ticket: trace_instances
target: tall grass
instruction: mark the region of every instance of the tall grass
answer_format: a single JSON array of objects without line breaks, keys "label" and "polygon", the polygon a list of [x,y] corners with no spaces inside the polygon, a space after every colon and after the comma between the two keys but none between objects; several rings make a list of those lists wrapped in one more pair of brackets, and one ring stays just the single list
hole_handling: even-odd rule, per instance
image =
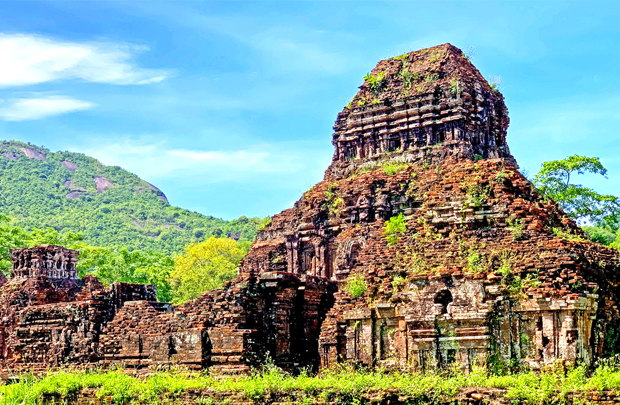
[{"label": "tall grass", "polygon": [[620,371],[611,367],[600,367],[589,377],[584,367],[550,373],[529,372],[503,376],[492,375],[481,369],[466,375],[456,372],[445,374],[403,372],[399,373],[354,371],[347,369],[325,372],[315,377],[303,372],[296,377],[272,367],[248,376],[220,377],[178,370],[158,373],[144,378],[128,376],[119,371],[56,371],[39,378],[25,376],[17,383],[0,386],[0,405],[8,404],[33,405],[38,403],[44,394],[68,395],[84,388],[95,388],[98,397],[109,397],[116,403],[156,403],[165,395],[173,395],[192,389],[209,389],[219,392],[243,393],[247,398],[257,400],[269,392],[302,396],[307,398],[352,397],[374,392],[393,391],[414,401],[432,402],[446,400],[457,394],[460,389],[471,387],[507,389],[506,397],[513,400],[534,405],[550,403],[565,403],[567,393],[620,389]]}]

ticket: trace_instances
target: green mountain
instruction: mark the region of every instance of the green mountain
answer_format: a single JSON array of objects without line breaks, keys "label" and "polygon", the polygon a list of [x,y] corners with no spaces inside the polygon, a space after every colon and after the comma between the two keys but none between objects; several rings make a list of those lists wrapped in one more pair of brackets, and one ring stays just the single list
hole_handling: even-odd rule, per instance
[{"label": "green mountain", "polygon": [[13,225],[17,225],[29,230],[36,228],[52,228],[62,233],[68,231],[83,233],[85,242],[96,246],[119,247],[176,252],[181,250],[185,245],[212,236],[226,236],[242,240],[253,240],[262,219],[241,217],[230,222],[169,205],[163,191],[117,166],[105,166],[95,159],[79,153],[65,152],[52,152],[45,148],[15,141],[0,141],[0,213],[11,217]]}]

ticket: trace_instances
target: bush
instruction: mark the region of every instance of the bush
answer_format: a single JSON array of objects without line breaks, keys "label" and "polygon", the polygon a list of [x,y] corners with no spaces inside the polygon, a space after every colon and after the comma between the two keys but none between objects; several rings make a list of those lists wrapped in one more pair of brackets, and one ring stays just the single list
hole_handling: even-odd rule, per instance
[{"label": "bush", "polygon": [[397,244],[401,237],[406,231],[406,221],[402,213],[397,216],[391,218],[385,222],[384,232],[388,246],[392,246]]},{"label": "bush", "polygon": [[383,71],[375,75],[369,73],[363,78],[369,85],[370,90],[377,94],[378,94],[382,91],[385,84],[385,76]]},{"label": "bush", "polygon": [[362,274],[358,274],[348,277],[344,290],[350,294],[355,298],[359,297],[365,293],[367,288],[366,282]]}]

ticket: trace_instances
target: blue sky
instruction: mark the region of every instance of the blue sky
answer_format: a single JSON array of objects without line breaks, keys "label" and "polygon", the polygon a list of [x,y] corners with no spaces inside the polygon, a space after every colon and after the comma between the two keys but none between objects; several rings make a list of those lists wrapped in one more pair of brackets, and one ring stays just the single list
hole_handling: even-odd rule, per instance
[{"label": "blue sky", "polygon": [[620,2],[519,2],[289,2],[267,3],[235,2],[2,2],[0,11],[0,138],[27,141],[52,149],[87,153],[108,165],[119,165],[163,189],[173,205],[224,218],[272,215],[290,206],[308,188],[320,180],[332,157],[331,128],[336,116],[378,60],[421,48],[449,42],[464,49],[473,47],[473,62],[485,77],[500,78],[511,120],[507,141],[522,168],[534,175],[542,161],[578,154],[600,157],[609,170],[609,179],[585,178],[584,182],[603,192],[620,195],[620,45]]}]

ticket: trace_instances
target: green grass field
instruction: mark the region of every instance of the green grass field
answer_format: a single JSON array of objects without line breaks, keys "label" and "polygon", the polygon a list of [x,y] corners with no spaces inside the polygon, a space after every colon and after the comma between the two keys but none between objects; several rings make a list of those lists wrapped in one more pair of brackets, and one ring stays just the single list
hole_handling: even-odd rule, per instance
[{"label": "green grass field", "polygon": [[84,388],[95,388],[99,397],[109,397],[116,403],[156,403],[167,394],[176,394],[189,389],[211,389],[217,392],[232,392],[243,393],[248,399],[258,399],[268,392],[293,393],[303,394],[310,403],[319,403],[333,395],[354,397],[363,393],[396,390],[399,394],[428,403],[448,399],[458,393],[459,389],[471,387],[500,388],[507,389],[507,398],[530,404],[564,403],[567,393],[593,391],[620,390],[620,370],[606,365],[589,374],[583,366],[565,371],[539,373],[529,372],[500,376],[491,375],[483,370],[477,370],[467,375],[460,373],[430,374],[375,372],[344,370],[325,372],[317,376],[304,375],[293,376],[272,368],[248,376],[228,377],[217,377],[180,370],[161,372],[145,378],[130,377],[121,371],[91,371],[87,372],[67,371],[51,372],[40,378],[25,375],[16,383],[0,386],[0,404],[37,404],[44,394],[55,394],[66,395]]}]

